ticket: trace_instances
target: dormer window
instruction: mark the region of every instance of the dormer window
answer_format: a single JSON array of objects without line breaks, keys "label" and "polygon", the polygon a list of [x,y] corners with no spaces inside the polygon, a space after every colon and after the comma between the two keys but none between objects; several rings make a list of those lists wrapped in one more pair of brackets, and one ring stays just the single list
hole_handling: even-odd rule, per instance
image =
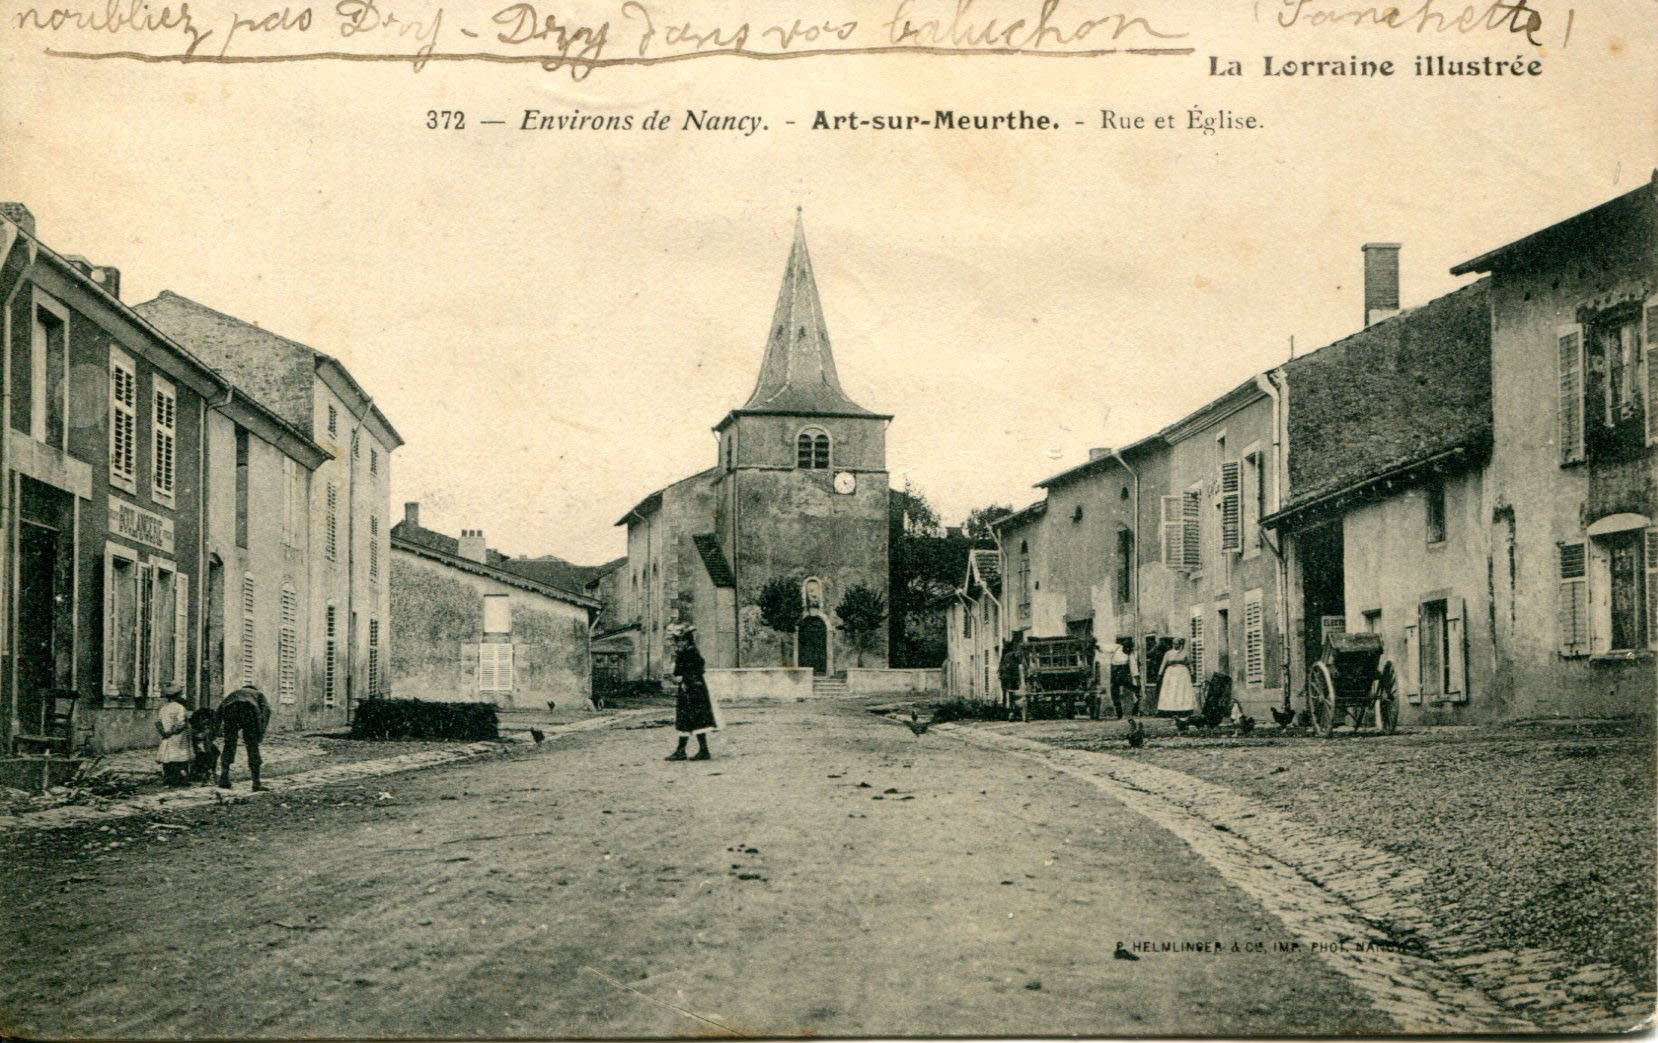
[{"label": "dormer window", "polygon": [[809,428],[800,432],[797,438],[797,467],[801,469],[826,470],[830,467],[831,456],[830,441],[828,434],[820,428]]}]

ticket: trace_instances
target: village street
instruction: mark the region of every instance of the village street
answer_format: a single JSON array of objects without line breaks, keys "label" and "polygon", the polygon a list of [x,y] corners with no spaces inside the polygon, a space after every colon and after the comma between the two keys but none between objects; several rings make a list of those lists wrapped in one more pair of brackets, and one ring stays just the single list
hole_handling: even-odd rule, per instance
[{"label": "village street", "polygon": [[[161,816],[51,831],[13,831],[0,840],[4,853],[4,1030],[27,1035],[169,1036],[546,1035],[1167,1033],[1200,1025],[1219,1033],[1381,1032],[1396,1025],[1318,956],[1272,950],[1293,934],[1169,832],[1078,778],[935,731],[921,736],[853,704],[731,707],[712,762],[664,763],[674,735],[650,713],[497,757]],[[1218,943],[1222,951],[1113,959],[1115,943]]]}]

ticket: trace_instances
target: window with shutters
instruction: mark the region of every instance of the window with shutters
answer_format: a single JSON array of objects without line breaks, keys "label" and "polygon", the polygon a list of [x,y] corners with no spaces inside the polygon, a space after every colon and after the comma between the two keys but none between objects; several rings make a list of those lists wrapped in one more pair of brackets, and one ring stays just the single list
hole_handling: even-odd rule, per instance
[{"label": "window with shutters", "polygon": [[1021,623],[1030,621],[1032,604],[1030,555],[1027,541],[1021,541],[1018,554],[1016,579],[1018,595],[1018,618]]},{"label": "window with shutters", "polygon": [[296,590],[291,584],[285,584],[281,590],[279,644],[279,664],[278,692],[280,703],[293,704],[297,698],[297,654],[298,602]]},{"label": "window with shutters", "polygon": [[238,426],[235,430],[235,454],[236,546],[246,549],[249,545],[250,509],[250,455],[251,451],[249,431]]},{"label": "window with shutters", "polygon": [[801,469],[828,469],[831,465],[831,445],[829,435],[822,428],[808,428],[799,433],[796,440],[797,456],[797,467]]},{"label": "window with shutters", "polygon": [[1188,642],[1189,662],[1194,683],[1200,685],[1205,681],[1204,667],[1204,621],[1201,606],[1194,606],[1191,611]]},{"label": "window with shutters", "polygon": [[482,693],[510,693],[513,689],[513,644],[503,643],[484,643],[479,646],[479,688]]},{"label": "window with shutters", "polygon": [[1246,591],[1244,599],[1244,680],[1249,687],[1262,687],[1265,681],[1265,640],[1262,589]]},{"label": "window with shutters", "polygon": [[332,438],[337,436],[337,425],[338,415],[336,406],[332,404],[328,404],[326,413],[327,421],[326,428],[328,436]]},{"label": "window with shutters", "polygon": [[1592,547],[1605,561],[1604,575],[1607,582],[1607,607],[1608,639],[1598,651],[1624,652],[1647,648],[1650,644],[1652,597],[1650,589],[1652,570],[1650,555],[1654,543],[1653,530],[1630,529],[1594,538]]},{"label": "window with shutters", "polygon": [[138,620],[138,562],[135,554],[126,548],[111,544],[106,546],[104,568],[104,608],[103,685],[106,696],[114,698],[131,698],[137,694],[136,675]]},{"label": "window with shutters", "polygon": [[159,696],[162,686],[173,682],[179,677],[178,648],[178,624],[177,577],[170,567],[160,563],[153,563],[150,606],[147,616],[150,622],[149,633],[145,636],[150,646],[149,659],[151,665],[150,692]]},{"label": "window with shutters", "polygon": [[336,562],[338,557],[339,513],[339,484],[331,481],[326,488],[325,523],[325,552],[327,560]]},{"label": "window with shutters", "polygon": [[1242,506],[1241,540],[1243,557],[1251,557],[1260,552],[1260,519],[1267,514],[1265,472],[1263,467],[1264,457],[1258,449],[1251,447],[1243,457],[1241,498]]},{"label": "window with shutters", "polygon": [[68,332],[68,310],[35,287],[33,331],[31,339],[18,338],[14,351],[18,355],[28,354],[26,365],[19,366],[14,360],[14,427],[36,440],[62,450],[67,449],[69,399]]},{"label": "window with shutters", "polygon": [[1116,569],[1115,573],[1116,601],[1119,606],[1126,605],[1132,601],[1134,590],[1133,578],[1136,564],[1135,557],[1134,531],[1126,526],[1119,526],[1116,535]]},{"label": "window with shutters", "polygon": [[177,396],[174,386],[159,377],[152,377],[153,392],[152,425],[152,497],[157,502],[168,506],[174,503],[176,475],[177,439]]},{"label": "window with shutters", "polygon": [[[1642,353],[1645,376],[1645,437],[1647,446],[1658,446],[1658,297],[1647,298],[1643,309],[1642,332]],[[1658,629],[1658,625],[1649,624],[1649,632]]]},{"label": "window with shutters", "polygon": [[136,370],[131,358],[111,348],[110,364],[110,484],[136,494],[137,454],[137,417],[138,401]]},{"label": "window with shutters", "polygon": [[1420,676],[1422,683],[1421,692],[1426,699],[1437,699],[1445,694],[1447,682],[1446,631],[1446,604],[1444,600],[1432,600],[1421,604],[1419,611]]},{"label": "window with shutters", "polygon": [[1443,480],[1430,481],[1425,490],[1426,514],[1426,541],[1430,544],[1443,543],[1446,539],[1446,490]]},{"label": "window with shutters", "polygon": [[1583,541],[1557,544],[1558,583],[1557,621],[1559,653],[1563,656],[1577,656],[1589,654],[1590,648],[1587,561],[1587,546]]},{"label": "window with shutters", "polygon": [[368,640],[367,687],[370,697],[377,697],[381,692],[380,659],[380,621],[372,618],[369,622]]},{"label": "window with shutters", "polygon": [[242,686],[255,684],[255,581],[251,572],[244,574],[242,585],[241,601],[240,654],[240,675]]},{"label": "window with shutters", "polygon": [[379,548],[380,544],[378,520],[377,515],[371,515],[369,529],[369,565],[368,570],[370,579],[377,579],[379,575]]},{"label": "window with shutters", "polygon": [[1202,494],[1201,485],[1194,485],[1185,492],[1183,502],[1183,517],[1185,569],[1192,571],[1201,571],[1203,560],[1201,540],[1202,535],[1201,516]]},{"label": "window with shutters", "polygon": [[1235,460],[1221,463],[1219,472],[1220,480],[1221,551],[1234,553],[1242,551],[1242,465]]},{"label": "window with shutters", "polygon": [[336,705],[338,680],[338,623],[336,606],[331,603],[326,606],[325,617],[324,695],[324,707],[331,708]]},{"label": "window with shutters", "polygon": [[379,454],[377,449],[371,448],[369,456],[369,471],[371,475],[378,475],[379,471]]},{"label": "window with shutters", "polygon": [[1584,327],[1585,452],[1588,459],[1628,458],[1650,443],[1651,434],[1647,405],[1650,377],[1647,371],[1643,330],[1646,320],[1641,307],[1623,305],[1607,310]]}]

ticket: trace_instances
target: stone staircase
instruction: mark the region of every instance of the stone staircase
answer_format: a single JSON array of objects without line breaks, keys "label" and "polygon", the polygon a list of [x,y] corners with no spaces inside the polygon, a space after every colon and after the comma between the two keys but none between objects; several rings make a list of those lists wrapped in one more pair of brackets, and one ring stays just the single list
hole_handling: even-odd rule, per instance
[{"label": "stone staircase", "polygon": [[813,678],[813,695],[819,697],[844,697],[849,693],[846,679],[844,675],[821,675]]}]

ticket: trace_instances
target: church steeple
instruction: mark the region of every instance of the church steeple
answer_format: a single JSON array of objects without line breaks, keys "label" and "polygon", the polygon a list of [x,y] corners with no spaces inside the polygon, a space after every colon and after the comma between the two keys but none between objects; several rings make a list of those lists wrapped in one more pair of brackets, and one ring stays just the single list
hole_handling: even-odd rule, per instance
[{"label": "church steeple", "polygon": [[839,381],[804,233],[803,218],[798,210],[793,243],[785,270],[757,384],[749,399],[735,412],[870,417],[879,416],[850,401]]}]

